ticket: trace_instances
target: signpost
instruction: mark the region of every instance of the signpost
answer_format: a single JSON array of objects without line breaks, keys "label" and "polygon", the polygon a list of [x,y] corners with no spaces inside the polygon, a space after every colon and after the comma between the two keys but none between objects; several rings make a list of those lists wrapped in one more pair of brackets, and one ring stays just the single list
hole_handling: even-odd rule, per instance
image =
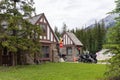
[{"label": "signpost", "polygon": [[59,45],[60,48],[64,47],[63,46],[63,40],[64,39],[60,38]]},{"label": "signpost", "polygon": [[[64,39],[60,38],[59,45],[60,48],[63,48],[63,40]],[[61,52],[62,49],[60,49],[60,60],[58,61],[63,62],[64,62],[64,59],[62,57],[62,52],[61,54],[62,50]]]}]

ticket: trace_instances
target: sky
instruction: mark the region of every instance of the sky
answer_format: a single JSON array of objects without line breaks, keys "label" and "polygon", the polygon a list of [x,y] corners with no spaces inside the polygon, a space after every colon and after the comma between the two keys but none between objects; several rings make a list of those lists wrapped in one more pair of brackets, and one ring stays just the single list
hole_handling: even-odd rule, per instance
[{"label": "sky", "polygon": [[72,29],[77,27],[78,28],[82,28],[89,25],[94,23],[96,19],[98,21],[103,18],[104,18],[108,15],[107,13],[111,11],[115,8],[115,4],[114,1],[116,0],[34,0],[36,9],[36,13],[38,14],[43,13],[45,13],[45,15],[49,23],[54,30],[55,25],[60,30],[62,29],[64,22],[67,26],[67,29]]}]

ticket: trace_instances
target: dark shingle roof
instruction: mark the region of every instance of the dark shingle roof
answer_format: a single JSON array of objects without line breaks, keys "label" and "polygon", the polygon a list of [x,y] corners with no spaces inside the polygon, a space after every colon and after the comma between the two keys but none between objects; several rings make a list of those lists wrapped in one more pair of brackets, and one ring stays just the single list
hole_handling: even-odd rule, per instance
[{"label": "dark shingle roof", "polygon": [[43,13],[38,15],[37,15],[30,18],[28,20],[30,23],[35,24],[40,17],[41,17]]},{"label": "dark shingle roof", "polygon": [[68,35],[76,46],[77,45],[83,46],[83,45],[79,39],[72,33],[70,32],[66,32],[67,35],[68,33]]}]

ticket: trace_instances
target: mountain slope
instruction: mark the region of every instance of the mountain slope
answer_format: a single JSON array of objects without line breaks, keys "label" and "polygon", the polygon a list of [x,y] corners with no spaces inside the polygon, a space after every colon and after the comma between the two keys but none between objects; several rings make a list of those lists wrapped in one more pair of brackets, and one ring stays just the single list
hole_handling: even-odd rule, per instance
[{"label": "mountain slope", "polygon": [[[102,23],[102,21],[104,21],[105,27],[108,28],[114,26],[116,22],[115,18],[119,16],[119,14],[112,14],[108,15],[108,16],[104,18],[99,21],[98,22],[98,23]],[[88,25],[87,29],[91,28],[95,26],[95,24],[93,24],[89,26]]]}]

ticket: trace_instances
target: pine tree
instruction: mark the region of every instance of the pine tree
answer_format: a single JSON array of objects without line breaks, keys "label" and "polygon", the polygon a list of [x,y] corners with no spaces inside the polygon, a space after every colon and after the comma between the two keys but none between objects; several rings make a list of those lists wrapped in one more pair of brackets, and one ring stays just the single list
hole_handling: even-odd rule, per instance
[{"label": "pine tree", "polygon": [[[0,3],[0,25],[1,23],[0,28],[0,47],[3,52],[4,54],[5,52],[5,54],[10,52],[14,53],[18,53],[17,54],[21,52],[24,53],[35,53],[40,52],[40,50],[39,35],[41,34],[41,30],[39,26],[33,25],[26,19],[24,18],[28,18],[31,17],[33,12],[35,12],[35,8],[33,8],[33,4],[34,4],[33,0],[1,0]],[[15,65],[14,61],[13,64],[14,65]]]},{"label": "pine tree", "polygon": [[90,53],[95,53],[100,50],[102,49],[102,45],[103,45],[106,33],[106,30],[104,25],[104,21],[101,22],[103,23],[97,23],[99,22],[95,21],[95,25],[93,27],[87,28],[83,29],[85,28],[81,29],[76,29],[76,30],[75,34],[80,41],[84,44],[84,50],[89,50]]},{"label": "pine tree", "polygon": [[70,31],[70,32],[75,33],[75,30],[73,29],[71,30]]},{"label": "pine tree", "polygon": [[62,33],[61,34],[65,33],[67,30],[67,25],[64,23],[63,22]]},{"label": "pine tree", "polygon": [[[106,44],[103,46],[106,48],[110,49],[110,51],[115,55],[109,60],[110,64],[108,67],[108,71],[106,72],[107,80],[119,80],[120,78],[120,17],[115,18],[117,19],[117,22],[115,26],[109,29],[107,35]],[[119,15],[120,11],[120,0],[116,0],[116,8],[111,12],[114,13],[118,13]]]},{"label": "pine tree", "polygon": [[60,38],[61,34],[60,36],[60,32],[59,32],[57,27],[55,25],[54,31],[57,37]]},{"label": "pine tree", "polygon": [[120,26],[119,28],[120,24],[119,22],[115,25],[117,26],[113,26],[115,27],[109,29],[107,36],[107,42],[106,40],[107,43],[103,46],[106,48],[110,49],[111,53],[116,54],[109,60],[110,64],[108,67],[109,69],[106,73],[106,74],[109,79],[107,80],[111,79],[109,80],[116,80],[120,79],[120,73],[119,75],[120,69]]}]

